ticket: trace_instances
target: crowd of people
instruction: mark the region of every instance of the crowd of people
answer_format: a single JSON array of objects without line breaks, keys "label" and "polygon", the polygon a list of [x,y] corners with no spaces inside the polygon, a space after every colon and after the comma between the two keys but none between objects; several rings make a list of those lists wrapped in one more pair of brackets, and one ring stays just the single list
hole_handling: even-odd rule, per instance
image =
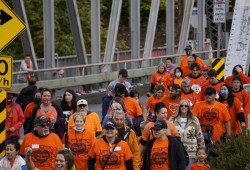
[{"label": "crowd of people", "polygon": [[[213,143],[226,140],[227,136],[236,136],[241,134],[244,127],[248,127],[248,114],[250,110],[250,101],[248,92],[243,89],[243,84],[250,83],[250,78],[244,74],[241,66],[237,65],[233,68],[232,75],[226,78],[224,82],[217,79],[217,72],[204,64],[198,56],[192,54],[192,47],[188,45],[185,49],[187,55],[183,57],[179,67],[173,67],[172,58],[167,58],[165,63],[160,63],[156,72],[151,76],[150,87],[147,94],[148,98],[145,104],[140,102],[140,95],[127,80],[129,75],[127,69],[121,69],[116,80],[112,81],[108,86],[106,95],[102,99],[102,117],[88,108],[89,102],[81,97],[80,100],[72,89],[65,90],[61,102],[53,100],[53,94],[49,88],[36,88],[36,77],[27,77],[28,85],[18,95],[11,91],[7,93],[6,143],[5,148],[6,156],[0,160],[0,169],[9,170],[13,169],[80,170],[102,170],[106,169],[113,170],[157,170],[192,170],[209,169],[210,166],[207,161],[209,154],[208,142]],[[24,137],[20,145],[18,141],[22,126],[24,130]],[[208,130],[213,132],[208,134]]]}]

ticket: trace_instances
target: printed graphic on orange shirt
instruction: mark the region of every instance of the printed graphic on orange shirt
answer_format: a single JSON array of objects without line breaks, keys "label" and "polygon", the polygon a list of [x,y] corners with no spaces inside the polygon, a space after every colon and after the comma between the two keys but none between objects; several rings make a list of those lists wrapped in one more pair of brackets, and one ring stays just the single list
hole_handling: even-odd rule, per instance
[{"label": "printed graphic on orange shirt", "polygon": [[218,110],[213,108],[214,109],[209,109],[205,108],[207,109],[203,112],[203,116],[202,121],[204,124],[205,122],[203,121],[212,122],[216,123],[218,120],[219,119],[218,114]]},{"label": "printed graphic on orange shirt", "polygon": [[48,166],[52,166],[52,163],[54,163],[52,158],[52,154],[50,154],[54,152],[54,151],[52,147],[48,146],[41,146],[40,144],[39,149],[35,149],[31,154],[32,160],[36,165],[45,167]]},{"label": "printed graphic on orange shirt", "polygon": [[89,150],[90,150],[91,146],[89,141],[85,139],[72,139],[70,142],[70,148],[72,152],[73,155],[79,157],[81,157],[87,154],[88,154]]},{"label": "printed graphic on orange shirt", "polygon": [[152,151],[151,155],[152,165],[159,167],[162,167],[163,163],[165,167],[165,163],[166,164],[168,160],[168,156],[167,147],[163,148],[154,148]]},{"label": "printed graphic on orange shirt", "polygon": [[[118,168],[121,164],[121,152],[115,152],[117,151],[113,152],[108,161],[105,167],[105,169],[114,169]],[[104,150],[100,155],[100,159],[99,159],[100,161],[99,163],[102,167],[108,158],[110,154],[110,151],[108,150]]]},{"label": "printed graphic on orange shirt", "polygon": [[164,78],[162,77],[157,77],[156,82],[157,86],[164,85]]},{"label": "printed graphic on orange shirt", "polygon": [[178,110],[178,104],[176,103],[169,103],[169,108],[173,114],[174,113]]}]

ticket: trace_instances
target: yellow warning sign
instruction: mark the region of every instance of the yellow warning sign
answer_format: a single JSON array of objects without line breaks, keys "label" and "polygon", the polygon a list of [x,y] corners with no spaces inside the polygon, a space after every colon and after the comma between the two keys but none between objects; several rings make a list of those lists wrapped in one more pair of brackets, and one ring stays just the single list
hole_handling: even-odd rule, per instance
[{"label": "yellow warning sign", "polygon": [[15,39],[26,27],[26,26],[24,23],[14,12],[3,0],[0,0],[0,51],[1,51]]},{"label": "yellow warning sign", "polygon": [[0,156],[5,156],[5,148],[6,132],[5,128],[6,112],[6,100],[7,94],[6,96],[6,91],[0,91]]},{"label": "yellow warning sign", "polygon": [[225,64],[225,59],[223,58],[212,58],[212,68],[217,71],[217,79],[223,81],[224,79],[224,74],[225,68],[224,70]]},{"label": "yellow warning sign", "polygon": [[12,86],[12,81],[13,65],[13,61],[12,57],[8,56],[0,56],[0,88],[11,88]]}]

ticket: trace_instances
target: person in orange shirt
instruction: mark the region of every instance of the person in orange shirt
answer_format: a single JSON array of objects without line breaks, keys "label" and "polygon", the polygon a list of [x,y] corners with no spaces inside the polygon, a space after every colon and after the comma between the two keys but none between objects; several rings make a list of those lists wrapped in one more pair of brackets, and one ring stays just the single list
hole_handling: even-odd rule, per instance
[{"label": "person in orange shirt", "polygon": [[180,67],[176,67],[174,70],[174,76],[171,80],[170,85],[175,84],[177,84],[181,86],[182,80],[183,71],[182,70]]},{"label": "person in orange shirt", "polygon": [[192,47],[191,45],[187,45],[185,49],[184,49],[186,53],[186,56],[182,57],[180,64],[180,67],[188,66],[188,57],[190,56],[194,56],[195,58],[196,63],[200,66],[201,69],[203,65],[203,64],[202,60],[197,56],[198,55],[192,54]]},{"label": "person in orange shirt", "polygon": [[142,136],[140,142],[139,149],[140,147],[140,153],[144,153],[145,148],[147,141],[154,138],[154,135],[152,131],[151,132],[151,127],[153,127],[155,122],[156,121],[158,120],[162,120],[166,121],[166,122],[168,126],[168,131],[167,129],[168,135],[177,136],[178,136],[178,133],[174,124],[171,122],[167,120],[166,120],[168,112],[166,106],[161,102],[155,104],[155,111],[154,109],[155,116],[155,120],[154,122],[151,122],[147,123],[143,131],[142,132]]},{"label": "person in orange shirt", "polygon": [[27,125],[28,127],[29,120],[32,114],[32,111],[34,107],[41,103],[41,97],[42,91],[39,89],[38,89],[35,94],[33,102],[29,103],[26,107],[24,112],[25,120],[23,127],[24,127],[24,131],[26,131]]},{"label": "person in orange shirt", "polygon": [[200,98],[202,101],[205,100],[204,92],[207,87],[213,87],[216,91],[216,99],[220,98],[219,97],[219,93],[221,85],[223,85],[223,82],[219,81],[217,78],[217,74],[216,70],[212,69],[211,68],[208,72],[208,81],[202,86],[200,94]]},{"label": "person in orange shirt", "polygon": [[86,170],[88,167],[87,163],[88,159],[88,153],[90,149],[93,145],[95,140],[95,135],[87,129],[84,128],[84,124],[86,116],[84,113],[80,112],[79,113],[75,113],[73,116],[75,128],[73,129],[68,130],[68,133],[65,134],[63,140],[62,140],[65,147],[70,149],[72,152],[74,159],[75,165],[77,170]]},{"label": "person in orange shirt", "polygon": [[245,120],[246,124],[246,126],[247,128],[249,124],[248,123],[248,115],[250,111],[250,98],[248,92],[244,89],[243,89],[242,85],[242,81],[240,77],[241,76],[234,76],[232,82],[233,86],[232,84],[233,95],[239,99],[244,111]]},{"label": "person in orange shirt", "polygon": [[102,170],[106,169],[113,170],[118,170],[133,169],[133,164],[132,159],[133,155],[127,143],[124,141],[116,137],[118,133],[117,127],[114,121],[112,120],[108,120],[110,121],[107,121],[104,127],[104,136],[99,139],[96,140],[94,144],[91,148],[89,152],[88,166],[88,170]]},{"label": "person in orange shirt", "polygon": [[167,89],[167,87],[170,83],[170,77],[168,73],[167,75],[166,68],[166,67],[164,63],[160,63],[158,66],[158,68],[157,72],[154,73],[151,77],[150,82],[151,86],[149,91],[152,95],[154,92],[155,88],[156,88],[161,85],[164,86],[165,89]]},{"label": "person in orange shirt", "polygon": [[[81,99],[77,101],[77,112],[84,112],[82,113],[86,114],[86,119],[84,124],[84,128],[88,130],[88,131],[92,133],[98,138],[101,136],[102,130],[102,129],[99,117],[97,113],[93,112],[88,110],[88,103],[85,99]],[[69,117],[68,128],[69,129],[67,130],[74,129],[75,126],[74,121],[74,114]]]},{"label": "person in orange shirt", "polygon": [[182,98],[186,99],[188,100],[191,107],[193,108],[195,104],[199,101],[200,101],[200,95],[198,91],[198,93],[191,88],[191,83],[190,79],[186,77],[186,78],[183,79],[182,84],[181,90],[182,94]]},{"label": "person in orange shirt", "polygon": [[231,120],[230,115],[228,112],[228,110],[225,105],[215,100],[216,95],[216,91],[214,87],[210,87],[206,88],[204,93],[205,97],[206,100],[197,103],[192,110],[194,114],[199,120],[201,125],[209,125],[213,127],[213,135],[212,140],[215,142],[219,141],[222,136],[223,138],[224,127],[225,127],[227,135],[231,135],[230,118]]},{"label": "person in orange shirt", "polygon": [[168,111],[167,120],[170,119],[168,118],[175,114],[178,108],[178,105],[182,98],[181,95],[181,89],[179,85],[178,84],[174,84],[169,86],[169,94],[168,96],[164,96],[162,100],[162,101],[165,105],[166,106]]},{"label": "person in orange shirt", "polygon": [[232,90],[230,86],[226,84],[225,84],[221,86],[220,91],[220,95],[218,101],[224,104],[227,108],[231,118],[230,120],[231,130],[231,134],[235,135],[239,135],[242,131],[242,127],[246,127],[245,120],[243,108],[238,98],[237,98],[232,94]]},{"label": "person in orange shirt", "polygon": [[208,155],[206,151],[206,148],[204,147],[198,147],[197,150],[196,154],[197,158],[197,162],[193,163],[190,168],[190,170],[209,170],[210,167],[209,164],[208,165],[206,158],[207,160]]},{"label": "person in orange shirt", "polygon": [[209,66],[205,64],[204,64],[201,69],[201,73],[206,79],[207,81],[208,75],[207,74],[209,70]]},{"label": "person in orange shirt", "polygon": [[249,77],[245,74],[243,72],[243,67],[241,65],[238,65],[234,66],[234,67],[232,71],[232,75],[231,75],[227,77],[226,78],[224,81],[224,83],[230,85],[228,86],[232,86],[233,75],[234,76],[240,76],[241,80],[242,80],[242,84],[249,84],[250,82],[250,77]]},{"label": "person in orange shirt", "polygon": [[23,139],[20,150],[20,155],[25,156],[25,150],[26,148],[30,148],[32,149],[31,158],[36,168],[40,169],[53,170],[55,169],[55,164],[56,154],[58,150],[64,148],[60,139],[55,133],[51,133],[49,127],[49,120],[44,116],[39,116],[35,118],[34,123],[34,130],[30,133],[26,134]]},{"label": "person in orange shirt", "polygon": [[195,63],[196,63],[195,58],[194,56],[189,56],[188,59],[188,65],[186,66],[180,67],[182,68],[183,74],[182,76],[183,78],[189,75],[190,73],[191,75],[192,68],[191,70],[191,65]]},{"label": "person in orange shirt", "polygon": [[[143,115],[147,115],[148,121],[154,121],[151,118],[155,116],[154,112],[155,106],[155,104],[162,101],[164,94],[165,88],[161,85],[157,87],[154,92],[154,95],[149,97],[146,102],[146,106],[145,106]],[[143,119],[146,120],[146,118]]]},{"label": "person in orange shirt", "polygon": [[143,168],[141,169],[148,170],[160,170],[158,169],[167,170],[184,170],[186,167],[184,148],[181,142],[176,138],[171,136],[167,136],[167,132],[168,128],[167,124],[165,120],[159,120],[157,121],[156,121],[153,127],[150,128],[154,131],[155,138],[151,140],[147,143],[147,145],[145,151],[145,153],[143,163]]},{"label": "person in orange shirt", "polygon": [[201,90],[201,88],[207,81],[205,77],[204,78],[202,74],[200,74],[200,68],[198,64],[197,63],[193,63],[191,66],[191,74],[190,74],[186,77],[189,78],[191,82],[191,88],[194,85],[198,86]]}]

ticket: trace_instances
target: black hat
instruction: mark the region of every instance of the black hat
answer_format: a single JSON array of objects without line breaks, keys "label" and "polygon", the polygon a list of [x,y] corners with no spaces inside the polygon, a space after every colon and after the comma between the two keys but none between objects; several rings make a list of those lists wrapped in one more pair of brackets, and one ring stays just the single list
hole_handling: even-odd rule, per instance
[{"label": "black hat", "polygon": [[151,129],[156,130],[167,129],[167,125],[165,120],[157,120],[154,124],[153,128],[152,126]]},{"label": "black hat", "polygon": [[216,92],[215,88],[211,87],[208,87],[206,88],[204,93],[207,93],[216,94]]},{"label": "black hat", "polygon": [[48,123],[49,122],[47,118],[44,116],[39,116],[35,118],[34,122],[35,126],[37,124],[41,124],[39,125],[46,123]]},{"label": "black hat", "polygon": [[118,93],[122,94],[126,92],[127,90],[125,86],[125,85],[118,83],[117,83],[114,88],[114,93]]},{"label": "black hat", "polygon": [[104,129],[108,129],[106,128],[110,127],[114,129],[117,129],[117,127],[114,121],[110,120],[108,120],[104,126]]},{"label": "black hat", "polygon": [[182,89],[181,88],[179,84],[171,84],[173,85],[169,85],[169,89],[174,88],[172,89],[178,90]]},{"label": "black hat", "polygon": [[192,46],[191,45],[187,45],[184,50],[192,50]]},{"label": "black hat", "polygon": [[122,75],[122,77],[128,77],[128,71],[126,69],[122,69],[120,70],[118,75]]}]

